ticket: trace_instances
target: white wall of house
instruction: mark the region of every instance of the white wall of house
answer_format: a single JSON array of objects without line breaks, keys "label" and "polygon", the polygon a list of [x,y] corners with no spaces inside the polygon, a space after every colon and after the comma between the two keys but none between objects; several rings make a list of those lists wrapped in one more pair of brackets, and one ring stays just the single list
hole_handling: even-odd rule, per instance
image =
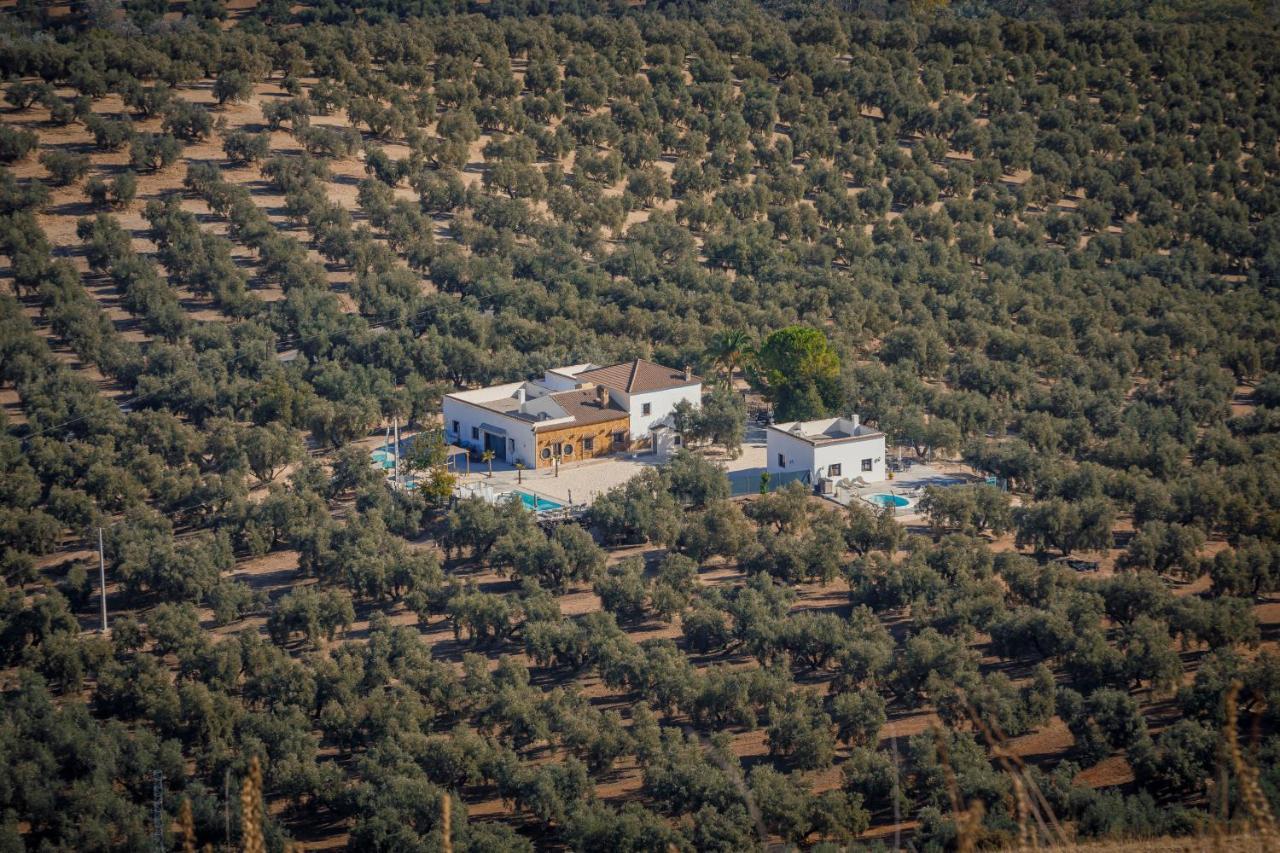
[{"label": "white wall of house", "polygon": [[451,443],[461,446],[484,448],[482,423],[505,429],[507,442],[507,463],[520,461],[530,468],[534,467],[535,451],[534,431],[532,424],[498,413],[450,395],[444,397],[442,409],[446,438]]},{"label": "white wall of house", "polygon": [[[702,397],[702,385],[698,383],[682,387],[638,394],[629,395],[614,393],[614,398],[628,410],[630,417],[630,428],[632,440],[637,441],[648,438],[650,427],[667,419],[680,400],[687,400],[696,406],[700,406]],[[644,405],[649,404],[649,413],[645,414]]]},{"label": "white wall of house", "polygon": [[555,392],[572,390],[578,386],[582,380],[578,378],[577,374],[594,367],[590,362],[546,370],[541,383]]},{"label": "white wall of house", "polygon": [[[508,441],[506,452],[508,462],[520,461],[533,468],[535,460],[536,444],[533,423],[490,410],[485,404],[509,398],[519,399],[524,394],[522,409],[526,414],[543,417],[535,424],[543,429],[573,422],[547,393],[574,389],[581,383],[577,375],[595,365],[580,364],[546,371],[542,382],[518,382],[485,388],[454,392],[443,397],[442,412],[447,440],[460,446],[484,448],[483,423],[502,428]],[[702,383],[694,383],[686,386],[631,395],[616,389],[607,389],[611,400],[628,412],[631,442],[648,440],[651,427],[668,420],[678,402],[686,400],[698,407],[701,403]]]},{"label": "white wall of house", "polygon": [[[868,482],[878,482],[886,479],[885,452],[885,440],[883,434],[827,443],[816,444],[769,428],[767,432],[767,470],[772,473],[808,470],[813,482],[830,476],[839,479],[861,477]],[[831,474],[831,465],[840,465],[839,475]],[[863,462],[870,459],[870,470],[863,470]]]}]

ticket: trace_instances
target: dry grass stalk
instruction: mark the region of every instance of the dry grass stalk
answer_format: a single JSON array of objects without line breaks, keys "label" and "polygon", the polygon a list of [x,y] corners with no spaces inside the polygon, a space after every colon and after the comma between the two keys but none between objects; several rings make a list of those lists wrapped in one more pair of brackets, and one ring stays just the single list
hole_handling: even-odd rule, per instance
[{"label": "dry grass stalk", "polygon": [[1238,780],[1240,794],[1251,823],[1261,838],[1265,849],[1280,849],[1280,831],[1274,814],[1260,784],[1258,770],[1246,761],[1239,746],[1237,734],[1238,695],[1242,684],[1234,681],[1226,697],[1224,737],[1226,747]]},{"label": "dry grass stalk", "polygon": [[933,732],[940,763],[944,772],[957,832],[957,849],[962,853],[972,853],[975,849],[985,809],[981,801],[974,800],[965,808],[961,808],[958,787],[952,767],[949,761],[949,754],[946,742],[941,729],[934,727]]},{"label": "dry grass stalk", "polygon": [[257,755],[251,757],[248,775],[243,784],[241,795],[242,826],[243,853],[266,853],[263,822],[262,771]]},{"label": "dry grass stalk", "polygon": [[178,824],[183,853],[196,853],[197,847],[197,842],[191,805],[189,798],[184,797],[179,805]]},{"label": "dry grass stalk", "polygon": [[[1040,838],[1049,846],[1069,844],[1068,834],[1060,824],[1051,806],[1020,757],[1007,747],[1008,739],[996,723],[986,724],[962,693],[961,697],[970,720],[986,741],[992,755],[1011,778],[1017,799],[1019,830],[1019,849],[1038,848]],[[1032,834],[1030,823],[1033,818],[1038,828],[1038,834]]]},{"label": "dry grass stalk", "polygon": [[441,817],[442,847],[443,853],[452,853],[451,810],[451,795],[446,791],[441,798]]},{"label": "dry grass stalk", "polygon": [[1010,774],[1014,790],[1017,813],[1017,819],[1019,830],[1017,850],[1021,851],[1036,848],[1035,837],[1031,832],[1029,816],[1031,811],[1024,785],[1020,774]]}]

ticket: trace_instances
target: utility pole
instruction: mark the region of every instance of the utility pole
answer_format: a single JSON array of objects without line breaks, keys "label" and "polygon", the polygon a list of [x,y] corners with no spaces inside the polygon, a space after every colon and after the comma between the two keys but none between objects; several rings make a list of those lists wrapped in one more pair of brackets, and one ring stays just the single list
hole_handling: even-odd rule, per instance
[{"label": "utility pole", "polygon": [[398,424],[398,417],[393,418],[393,434],[394,450],[393,489],[399,489],[400,483],[400,442]]},{"label": "utility pole", "polygon": [[105,561],[103,539],[103,528],[98,526],[98,548],[100,575],[100,595],[102,634],[106,637],[110,632],[108,620],[105,573]]},{"label": "utility pole", "polygon": [[229,767],[224,771],[224,839],[225,849],[231,851],[230,834],[230,818],[229,813],[231,782],[231,771]]}]

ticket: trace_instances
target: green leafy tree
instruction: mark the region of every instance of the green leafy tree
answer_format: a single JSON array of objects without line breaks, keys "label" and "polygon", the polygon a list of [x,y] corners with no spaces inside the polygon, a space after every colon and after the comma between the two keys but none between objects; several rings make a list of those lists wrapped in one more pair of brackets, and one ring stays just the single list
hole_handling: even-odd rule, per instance
[{"label": "green leafy tree", "polygon": [[91,165],[88,155],[59,151],[48,151],[41,155],[40,162],[48,170],[52,182],[57,186],[67,186],[78,180],[85,175]]},{"label": "green leafy tree", "polygon": [[416,479],[418,492],[434,505],[441,506],[450,500],[457,477],[449,468],[449,449],[442,429],[429,429],[417,434],[402,462],[407,471],[424,476]]},{"label": "green leafy tree", "polygon": [[191,142],[198,141],[206,137],[213,131],[213,118],[206,107],[180,99],[175,99],[164,108],[163,131],[177,138]]},{"label": "green leafy tree", "polygon": [[706,355],[720,372],[723,383],[731,388],[734,375],[752,358],[753,350],[749,333],[743,329],[727,329],[716,334],[709,344]]},{"label": "green leafy tree", "polygon": [[817,329],[801,326],[791,326],[769,334],[748,366],[748,375],[753,385],[770,400],[774,407],[776,419],[782,421],[803,420],[821,417],[839,410],[845,401],[839,380],[840,364],[837,354],[831,347],[824,333]]},{"label": "green leafy tree", "polygon": [[836,725],[839,739],[846,744],[856,746],[874,746],[879,738],[879,733],[886,720],[885,704],[883,698],[875,691],[851,691],[837,694],[832,701],[832,717]]},{"label": "green leafy tree", "polygon": [[1075,751],[1086,766],[1093,765],[1116,749],[1128,749],[1146,737],[1146,723],[1138,711],[1137,703],[1127,694],[1117,690],[1103,688],[1083,697],[1071,690],[1061,690],[1058,699],[1059,715],[1064,719],[1075,738]]},{"label": "green leafy tree", "polygon": [[273,481],[281,469],[301,458],[304,451],[302,443],[295,431],[281,424],[273,424],[263,427],[250,427],[242,443],[250,469],[261,482],[266,483]]},{"label": "green leafy tree", "polygon": [[96,207],[122,208],[128,206],[136,196],[137,182],[135,174],[131,171],[125,170],[109,181],[94,177],[87,180],[84,189],[86,195]]},{"label": "green leafy tree", "polygon": [[167,134],[142,133],[134,138],[130,147],[130,167],[137,171],[151,173],[163,170],[177,161],[182,152],[182,145],[173,135]]},{"label": "green leafy tree", "polygon": [[270,136],[266,133],[252,133],[242,130],[237,130],[226,134],[223,139],[223,149],[229,161],[234,164],[241,165],[260,161],[266,158],[270,152]]},{"label": "green leafy tree", "polygon": [[919,506],[929,519],[935,535],[951,529],[969,535],[975,535],[988,532],[998,536],[1011,529],[1013,516],[1008,494],[991,485],[981,484],[945,488],[930,486],[925,489],[925,495],[921,500]]},{"label": "green leafy tree", "polygon": [[18,162],[26,158],[30,152],[38,146],[38,136],[32,132],[5,125],[0,127],[0,162],[10,164]]},{"label": "green leafy tree", "polygon": [[831,765],[834,755],[835,737],[832,719],[822,708],[821,702],[809,692],[796,692],[788,695],[782,705],[769,707],[770,724],[767,731],[770,753],[784,757],[796,768],[806,770],[822,769]]},{"label": "green leafy tree", "polygon": [[246,100],[252,95],[253,87],[253,80],[242,71],[235,69],[229,69],[220,73],[213,83],[213,93],[219,105],[223,105],[227,103]]},{"label": "green leafy tree", "polygon": [[1132,537],[1122,558],[1123,564],[1127,567],[1146,569],[1162,574],[1175,573],[1187,577],[1199,576],[1201,566],[1200,552],[1205,542],[1204,534],[1198,527],[1153,521],[1146,524]]},{"label": "green leafy tree", "polygon": [[595,593],[600,597],[603,608],[623,621],[633,621],[642,618],[647,611],[649,591],[644,578],[643,563],[639,558],[629,558],[616,566],[609,569],[608,573],[595,583]]},{"label": "green leafy tree", "polygon": [[1061,498],[1054,498],[1020,507],[1014,515],[1017,532],[1017,543],[1020,547],[1031,545],[1039,550],[1054,549],[1066,556],[1076,550],[1098,550],[1111,547],[1114,510],[1108,499],[1098,497],[1072,503]]}]

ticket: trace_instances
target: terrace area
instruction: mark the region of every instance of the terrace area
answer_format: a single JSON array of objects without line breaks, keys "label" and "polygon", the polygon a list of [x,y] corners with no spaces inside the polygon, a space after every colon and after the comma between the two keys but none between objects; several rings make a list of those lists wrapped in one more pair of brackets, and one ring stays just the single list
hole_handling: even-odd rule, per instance
[{"label": "terrace area", "polygon": [[936,461],[927,464],[905,459],[900,463],[895,460],[890,466],[893,479],[864,485],[837,486],[833,494],[826,497],[844,506],[856,501],[861,501],[877,509],[892,507],[898,520],[907,521],[919,518],[918,502],[924,495],[925,488],[932,486],[942,487],[983,482],[983,478],[975,474],[966,466],[956,463]]}]

